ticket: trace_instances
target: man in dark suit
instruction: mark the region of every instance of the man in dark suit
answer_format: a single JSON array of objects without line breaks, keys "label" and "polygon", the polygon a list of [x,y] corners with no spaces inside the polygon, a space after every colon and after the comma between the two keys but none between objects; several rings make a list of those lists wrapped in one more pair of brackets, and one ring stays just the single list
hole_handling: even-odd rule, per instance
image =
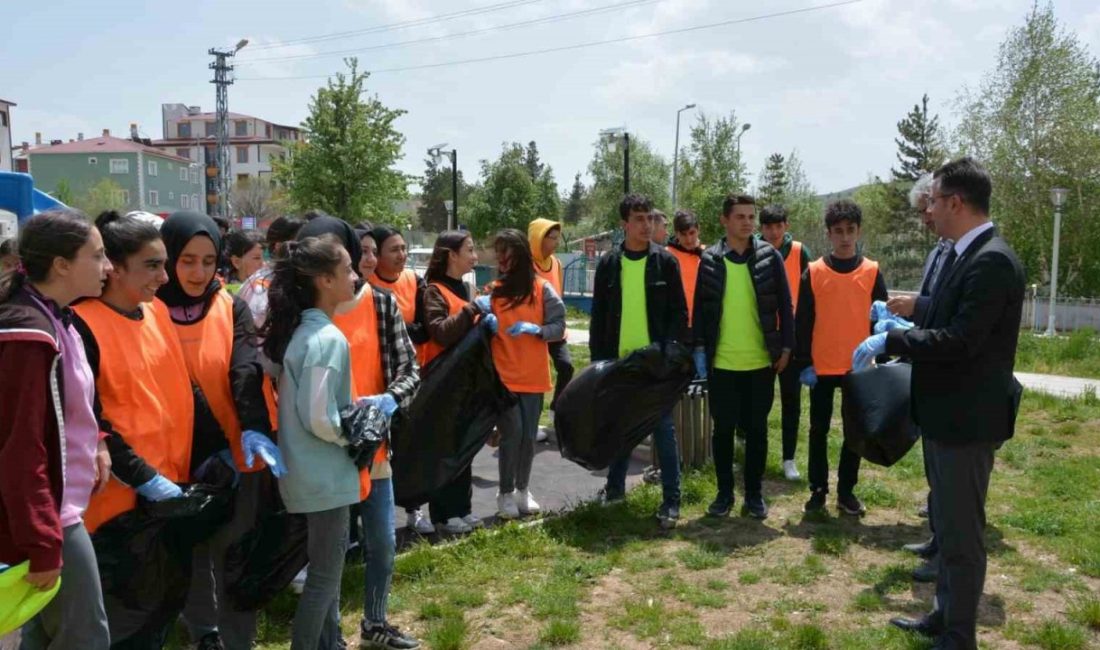
[{"label": "man in dark suit", "polygon": [[1024,293],[1024,271],[1012,248],[996,232],[988,217],[991,182],[988,172],[976,161],[967,157],[944,164],[935,174],[928,206],[938,234],[954,241],[933,288],[929,310],[920,327],[899,327],[871,337],[857,349],[855,366],[866,365],[874,355],[885,353],[912,359],[912,415],[925,436],[934,503],[932,509],[940,550],[940,566],[933,612],[921,620],[893,620],[894,625],[938,637],[935,649],[976,649],[976,621],[979,600],[983,590],[987,561],[984,543],[985,503],[995,448],[1012,436],[1020,392],[1013,371]]}]

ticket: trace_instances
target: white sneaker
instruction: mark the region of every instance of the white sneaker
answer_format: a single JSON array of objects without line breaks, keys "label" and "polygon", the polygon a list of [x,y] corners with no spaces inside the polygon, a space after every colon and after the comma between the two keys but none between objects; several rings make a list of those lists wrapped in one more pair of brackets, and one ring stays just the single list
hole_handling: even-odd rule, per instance
[{"label": "white sneaker", "polygon": [[518,511],[522,515],[538,514],[541,510],[540,506],[533,498],[529,490],[517,490],[515,500]]},{"label": "white sneaker", "polygon": [[290,584],[290,589],[299,595],[303,593],[308,571],[308,564],[293,579]]},{"label": "white sneaker", "polygon": [[801,477],[794,460],[784,460],[782,463],[782,467],[784,472],[785,478],[790,481],[798,481]]},{"label": "white sneaker", "polygon": [[471,526],[466,523],[462,518],[454,517],[447,520],[442,526],[443,532],[456,535],[469,533],[473,530]]},{"label": "white sneaker", "polygon": [[435,528],[429,519],[425,518],[419,509],[408,512],[407,527],[422,535],[427,535],[435,533]]},{"label": "white sneaker", "polygon": [[461,518],[465,523],[472,528],[480,528],[484,526],[484,522],[480,518],[475,515],[471,513]]},{"label": "white sneaker", "polygon": [[520,517],[520,512],[514,498],[514,493],[497,493],[497,501],[498,509],[497,516],[502,519],[516,519]]},{"label": "white sneaker", "polygon": [[547,441],[549,438],[549,432],[553,430],[554,416],[554,411],[550,410],[548,413],[548,417],[550,424],[549,426],[539,426],[536,435],[536,442],[541,443]]}]

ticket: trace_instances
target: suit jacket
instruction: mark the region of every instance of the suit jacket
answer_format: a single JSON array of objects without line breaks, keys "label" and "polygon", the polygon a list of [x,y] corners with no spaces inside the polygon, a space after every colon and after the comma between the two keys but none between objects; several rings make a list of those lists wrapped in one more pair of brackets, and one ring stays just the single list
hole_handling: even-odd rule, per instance
[{"label": "suit jacket", "polygon": [[886,348],[888,354],[906,356],[912,360],[911,402],[914,419],[928,438],[942,443],[999,442],[1012,437],[1021,390],[1013,375],[1025,287],[1022,265],[1009,245],[992,229],[981,234],[941,277],[922,327],[908,330],[895,329],[888,334]]},{"label": "suit jacket", "polygon": [[[931,300],[932,281],[931,275],[936,264],[942,265],[943,261],[939,259],[942,244],[938,242],[936,246],[929,252],[923,266],[921,287],[919,295],[916,300],[911,320],[918,326],[922,325],[927,315]],[[942,253],[945,257],[948,253],[949,249],[945,248]]]}]

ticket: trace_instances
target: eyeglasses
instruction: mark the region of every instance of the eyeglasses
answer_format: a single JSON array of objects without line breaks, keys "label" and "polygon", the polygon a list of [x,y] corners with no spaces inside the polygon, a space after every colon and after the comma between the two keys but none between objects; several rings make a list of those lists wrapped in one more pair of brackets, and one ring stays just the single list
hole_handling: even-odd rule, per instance
[{"label": "eyeglasses", "polygon": [[941,198],[945,198],[956,195],[954,193],[942,193],[938,195],[934,194],[929,194],[927,198],[927,204],[929,208],[933,206],[937,199]]}]

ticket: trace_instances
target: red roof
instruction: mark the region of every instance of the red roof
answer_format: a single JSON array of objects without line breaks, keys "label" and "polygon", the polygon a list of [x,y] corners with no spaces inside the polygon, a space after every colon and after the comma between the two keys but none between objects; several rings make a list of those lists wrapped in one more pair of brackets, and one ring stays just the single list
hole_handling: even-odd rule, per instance
[{"label": "red roof", "polygon": [[187,163],[191,163],[189,159],[166,153],[159,149],[126,139],[118,138],[111,136],[102,136],[94,138],[48,146],[37,147],[29,151],[30,155],[51,154],[80,154],[103,153],[133,153],[140,152],[159,156]]}]

